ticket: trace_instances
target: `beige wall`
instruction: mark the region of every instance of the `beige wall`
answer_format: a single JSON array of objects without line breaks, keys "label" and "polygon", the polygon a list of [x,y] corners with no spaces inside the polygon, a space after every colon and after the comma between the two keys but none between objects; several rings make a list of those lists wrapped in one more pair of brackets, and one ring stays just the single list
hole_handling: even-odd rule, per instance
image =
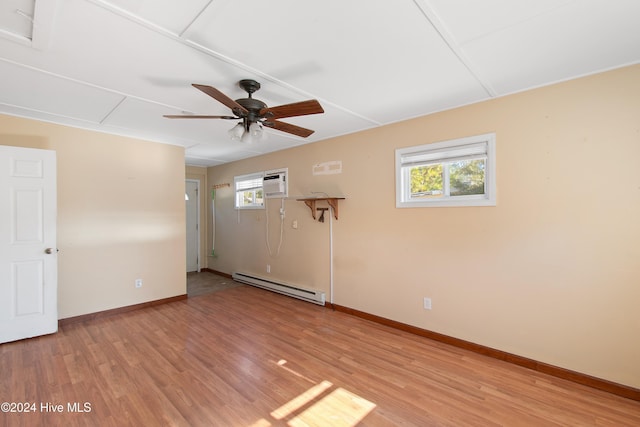
[{"label": "beige wall", "polygon": [[[209,184],[232,182],[235,175],[288,166],[291,196],[318,191],[347,196],[340,204],[340,217],[333,225],[335,303],[480,344],[633,387],[640,385],[640,166],[640,66],[633,66],[383,127],[209,169]],[[243,271],[329,291],[329,223],[314,222],[303,202],[287,199],[282,248],[278,256],[269,256],[265,242],[265,211],[234,211],[232,189],[218,191],[216,219],[216,258],[209,258],[209,267],[224,272]],[[498,202],[497,207],[396,209],[395,205],[394,149],[490,132],[496,132]],[[338,175],[312,176],[312,164],[341,159],[344,173]],[[271,247],[277,246],[279,231],[277,200],[269,205]],[[423,296],[432,298],[433,310],[427,311],[422,308]],[[298,230],[291,228],[292,220],[298,220]]]},{"label": "beige wall", "polygon": [[[0,144],[54,150],[57,154],[57,183],[58,209],[57,230],[59,254],[58,295],[59,318],[64,318],[186,294],[185,263],[184,152],[182,147],[153,143],[7,116],[0,116]],[[137,278],[143,279],[143,287],[137,290],[133,284]]]}]

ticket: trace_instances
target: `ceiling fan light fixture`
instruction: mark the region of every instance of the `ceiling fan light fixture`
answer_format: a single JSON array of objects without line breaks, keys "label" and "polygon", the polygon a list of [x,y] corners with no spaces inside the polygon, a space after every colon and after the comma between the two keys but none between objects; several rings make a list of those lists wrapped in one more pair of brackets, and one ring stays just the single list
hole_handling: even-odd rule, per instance
[{"label": "ceiling fan light fixture", "polygon": [[263,131],[262,124],[258,122],[253,122],[249,127],[249,132],[252,137],[258,139],[260,139],[263,133]]},{"label": "ceiling fan light fixture", "polygon": [[265,135],[263,132],[263,128],[262,123],[258,122],[253,122],[249,124],[247,129],[245,122],[240,122],[227,132],[232,140],[250,144],[263,139]]},{"label": "ceiling fan light fixture", "polygon": [[229,137],[230,135],[231,140],[237,141],[241,140],[245,132],[244,126],[242,122],[238,122],[233,128],[228,131]]},{"label": "ceiling fan light fixture", "polygon": [[258,138],[253,137],[251,133],[249,132],[245,132],[242,136],[240,140],[243,143],[250,144],[254,142]]}]

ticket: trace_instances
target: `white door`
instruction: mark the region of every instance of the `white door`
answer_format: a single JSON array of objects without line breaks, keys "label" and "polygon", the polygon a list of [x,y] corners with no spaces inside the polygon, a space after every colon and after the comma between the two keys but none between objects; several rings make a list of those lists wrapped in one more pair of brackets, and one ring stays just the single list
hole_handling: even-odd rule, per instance
[{"label": "white door", "polygon": [[185,192],[186,214],[186,234],[187,238],[186,259],[187,272],[199,271],[199,248],[200,244],[199,237],[199,180],[186,180]]},{"label": "white door", "polygon": [[0,343],[56,332],[58,324],[57,303],[56,199],[56,156],[54,151],[0,146]]}]

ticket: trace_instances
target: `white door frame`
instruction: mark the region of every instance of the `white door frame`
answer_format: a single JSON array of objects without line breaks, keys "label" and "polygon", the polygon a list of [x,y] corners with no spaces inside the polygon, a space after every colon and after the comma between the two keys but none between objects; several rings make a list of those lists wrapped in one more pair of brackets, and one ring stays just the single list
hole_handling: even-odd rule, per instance
[{"label": "white door frame", "polygon": [[[187,182],[195,183],[197,195],[196,200],[196,223],[197,231],[196,235],[197,259],[197,272],[201,272],[201,262],[202,258],[201,249],[201,220],[200,213],[201,205],[200,201],[201,197],[201,183],[199,179],[185,179],[185,187]],[[190,243],[188,240],[188,233],[186,245]],[[185,223],[188,223],[188,219],[185,219]]]}]

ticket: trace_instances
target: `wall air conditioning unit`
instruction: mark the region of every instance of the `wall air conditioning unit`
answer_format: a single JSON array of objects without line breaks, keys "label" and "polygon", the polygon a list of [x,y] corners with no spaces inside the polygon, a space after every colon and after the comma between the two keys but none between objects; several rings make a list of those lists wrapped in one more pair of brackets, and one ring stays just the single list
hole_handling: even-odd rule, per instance
[{"label": "wall air conditioning unit", "polygon": [[283,169],[265,171],[263,179],[263,186],[264,198],[284,198],[288,197],[288,181],[287,183],[288,167]]}]

